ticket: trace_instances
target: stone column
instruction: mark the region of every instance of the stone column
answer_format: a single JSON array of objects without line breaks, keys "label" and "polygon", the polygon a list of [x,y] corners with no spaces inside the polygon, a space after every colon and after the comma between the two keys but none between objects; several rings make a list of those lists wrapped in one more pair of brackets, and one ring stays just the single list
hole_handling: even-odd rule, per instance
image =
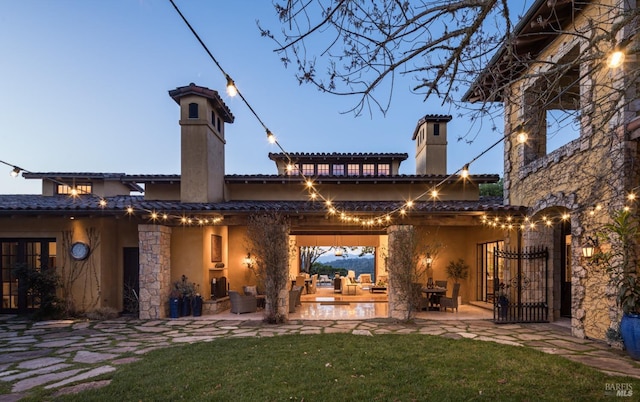
[{"label": "stone column", "polygon": [[138,225],[139,236],[139,319],[154,319],[167,317],[170,286],[170,273],[171,269],[170,256],[171,228],[159,225],[144,225]]},{"label": "stone column", "polygon": [[[388,317],[400,320],[406,320],[408,311],[407,296],[403,294],[401,283],[398,283],[399,279],[398,277],[393,275],[394,268],[387,266],[388,280]],[[399,251],[393,249],[393,245],[397,243],[396,237],[398,230],[406,229],[407,225],[394,225],[387,228],[388,240],[388,261],[394,261],[393,253]]]}]

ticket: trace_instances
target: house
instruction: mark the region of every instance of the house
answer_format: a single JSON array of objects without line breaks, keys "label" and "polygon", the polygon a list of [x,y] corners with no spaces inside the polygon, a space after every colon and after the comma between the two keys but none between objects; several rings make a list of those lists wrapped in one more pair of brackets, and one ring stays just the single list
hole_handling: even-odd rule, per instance
[{"label": "house", "polygon": [[[505,232],[505,244],[522,248],[541,247],[548,250],[548,268],[543,278],[549,285],[549,305],[553,318],[572,317],[572,331],[575,336],[604,339],[608,328],[616,328],[619,318],[613,290],[606,288],[607,278],[582,255],[583,248],[592,247],[597,231],[606,222],[611,212],[623,208],[628,200],[624,197],[638,190],[638,153],[639,123],[637,43],[637,2],[602,1],[556,1],[537,0],[517,26],[509,46],[506,42],[484,69],[465,96],[465,100],[476,102],[501,102],[504,106],[504,162],[504,204],[528,207],[527,222],[517,223],[523,230]],[[628,53],[623,66],[609,65],[607,60],[615,50]],[[569,139],[555,150],[548,147],[555,136]],[[572,119],[578,127],[576,136],[562,123]]]},{"label": "house", "polygon": [[[241,290],[243,285],[255,283],[255,277],[247,265],[247,216],[267,211],[277,211],[291,218],[290,240],[297,248],[307,245],[332,246],[368,246],[376,248],[376,275],[385,274],[384,259],[379,257],[387,246],[390,228],[396,225],[414,225],[442,244],[443,248],[432,264],[434,278],[447,279],[443,269],[449,261],[462,258],[473,267],[471,277],[462,285],[462,301],[492,300],[495,285],[488,279],[489,263],[478,255],[480,248],[502,241],[502,230],[483,224],[485,214],[504,216],[523,212],[520,207],[504,206],[501,198],[479,196],[479,184],[498,182],[496,174],[472,174],[467,177],[448,173],[446,162],[447,125],[452,116],[427,115],[419,119],[411,136],[416,148],[416,174],[399,174],[399,166],[409,155],[402,153],[273,153],[267,155],[275,164],[274,174],[235,175],[224,172],[225,144],[225,126],[233,123],[234,116],[215,90],[191,84],[168,92],[179,107],[181,134],[181,173],[173,175],[132,175],[121,173],[85,173],[33,172],[23,173],[24,178],[42,180],[42,195],[0,195],[0,254],[2,313],[24,311],[32,307],[31,300],[12,274],[12,268],[23,262],[33,269],[54,268],[64,277],[63,297],[80,312],[106,306],[126,311],[128,298],[138,294],[140,318],[162,318],[168,316],[168,296],[173,283],[184,277],[199,285],[199,291],[207,301],[212,298],[212,283],[226,282],[230,289]],[[292,277],[300,271],[297,250],[291,257],[290,270]],[[205,307],[205,312],[215,313],[216,307]]]}]

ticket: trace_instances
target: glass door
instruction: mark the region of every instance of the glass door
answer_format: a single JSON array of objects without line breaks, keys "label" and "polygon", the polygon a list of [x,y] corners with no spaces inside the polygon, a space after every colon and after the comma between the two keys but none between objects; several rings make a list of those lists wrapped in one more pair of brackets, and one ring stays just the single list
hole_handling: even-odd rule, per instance
[{"label": "glass door", "polygon": [[[42,294],[32,294],[27,283],[20,283],[18,270],[33,270],[56,269],[56,244],[54,239],[0,239],[0,275],[2,279],[0,289],[0,297],[2,301],[0,312],[25,312],[39,307]],[[52,288],[51,293],[56,291]]]}]

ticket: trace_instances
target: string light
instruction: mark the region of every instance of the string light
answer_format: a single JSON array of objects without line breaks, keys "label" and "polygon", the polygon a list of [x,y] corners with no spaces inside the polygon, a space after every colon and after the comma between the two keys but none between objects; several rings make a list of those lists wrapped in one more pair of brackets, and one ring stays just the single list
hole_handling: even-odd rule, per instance
[{"label": "string light", "polygon": [[607,63],[608,67],[613,69],[616,68],[620,67],[624,62],[625,58],[625,53],[619,50],[616,50],[611,53],[608,58]]},{"label": "string light", "polygon": [[518,143],[522,144],[526,143],[528,139],[528,135],[522,126],[519,126],[516,131],[517,132],[516,139]]},{"label": "string light", "polygon": [[229,75],[226,75],[227,83],[226,90],[227,94],[231,97],[234,97],[238,95],[238,91],[236,86],[234,82]]},{"label": "string light", "polygon": [[463,179],[467,179],[469,176],[469,164],[465,164],[461,171],[461,176]]},{"label": "string light", "polygon": [[267,138],[268,142],[272,144],[275,144],[277,141],[274,134],[269,130],[268,129],[266,130]]}]

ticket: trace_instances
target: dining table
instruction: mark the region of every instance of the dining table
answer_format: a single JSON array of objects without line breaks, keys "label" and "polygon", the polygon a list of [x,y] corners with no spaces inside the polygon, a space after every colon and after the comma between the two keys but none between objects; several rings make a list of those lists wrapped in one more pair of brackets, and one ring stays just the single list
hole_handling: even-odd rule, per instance
[{"label": "dining table", "polygon": [[439,295],[437,296],[442,296],[446,295],[446,288],[442,287],[438,287],[434,286],[435,287],[424,287],[422,288],[422,292],[426,294],[427,301],[428,299],[429,301],[429,305],[428,309],[431,310],[439,310],[439,307],[435,305],[432,301],[432,296]]}]

